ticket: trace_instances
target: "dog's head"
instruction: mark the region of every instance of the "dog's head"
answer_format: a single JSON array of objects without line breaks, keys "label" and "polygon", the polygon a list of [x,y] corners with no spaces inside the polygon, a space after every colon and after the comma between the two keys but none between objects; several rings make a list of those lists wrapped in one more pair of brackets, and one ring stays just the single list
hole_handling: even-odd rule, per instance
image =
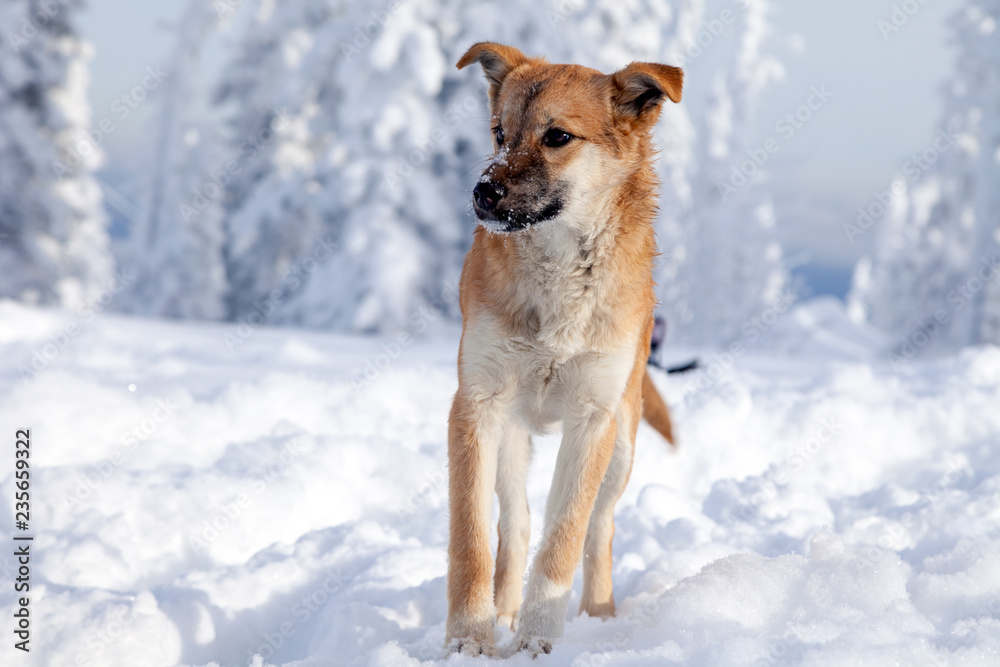
[{"label": "dog's head", "polygon": [[514,47],[484,42],[473,45],[456,65],[461,69],[476,61],[481,64],[488,82],[495,154],[472,193],[475,213],[484,226],[494,232],[513,232],[578,209],[593,209],[600,196],[633,176],[650,158],[649,135],[658,118],[663,99],[680,102],[683,78],[682,69],[660,64],[635,62],[609,76],[578,65],[553,65],[540,58],[530,58]]}]

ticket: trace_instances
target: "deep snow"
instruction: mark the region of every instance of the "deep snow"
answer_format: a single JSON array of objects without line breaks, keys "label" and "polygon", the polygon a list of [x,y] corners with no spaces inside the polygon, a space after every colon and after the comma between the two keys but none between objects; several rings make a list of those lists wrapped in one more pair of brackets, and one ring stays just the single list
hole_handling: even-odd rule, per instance
[{"label": "deep snow", "polygon": [[[458,329],[435,323],[433,336],[371,338],[260,328],[243,341],[233,324],[182,324],[31,308],[0,301],[0,434],[5,439],[0,504],[6,544],[12,530],[14,429],[32,429],[32,653],[15,652],[10,629],[0,651],[3,665],[413,665],[440,660],[444,632],[447,523],[446,416],[454,388]],[[672,359],[698,352],[708,368],[683,376],[654,375],[672,408],[681,446],[674,452],[643,424],[632,479],[617,509],[614,547],[617,618],[606,622],[574,616],[581,586],[577,580],[564,637],[538,662],[516,655],[510,665],[997,665],[1000,657],[1000,348],[971,348],[949,358],[924,354],[894,370],[880,351],[888,341],[848,323],[836,302],[821,299],[792,309],[743,355],[670,349]],[[535,544],[559,438],[538,438],[529,488]],[[11,620],[15,593],[5,584],[0,613]],[[16,565],[9,554],[2,559],[3,580],[11,582]],[[40,372],[20,379],[38,351]],[[485,664],[455,655],[448,664]]]}]

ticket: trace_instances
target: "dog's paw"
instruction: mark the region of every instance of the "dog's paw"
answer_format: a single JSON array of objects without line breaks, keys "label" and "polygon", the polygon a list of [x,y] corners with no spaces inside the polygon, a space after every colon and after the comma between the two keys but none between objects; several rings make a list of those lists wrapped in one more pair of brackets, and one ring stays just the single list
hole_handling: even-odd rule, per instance
[{"label": "dog's paw", "polygon": [[455,653],[474,657],[482,655],[489,657],[499,657],[495,641],[492,636],[488,638],[457,638],[450,641],[446,647],[446,654],[449,655]]},{"label": "dog's paw", "polygon": [[508,650],[506,657],[522,652],[527,653],[533,658],[537,658],[538,654],[547,654],[551,653],[553,645],[552,640],[541,637],[527,637],[523,638],[515,637]]},{"label": "dog's paw", "polygon": [[551,652],[553,644],[553,640],[562,634],[561,624],[547,614],[523,612],[516,632],[513,639],[504,652],[507,657],[516,653],[525,652],[535,657],[541,654],[547,654]]}]

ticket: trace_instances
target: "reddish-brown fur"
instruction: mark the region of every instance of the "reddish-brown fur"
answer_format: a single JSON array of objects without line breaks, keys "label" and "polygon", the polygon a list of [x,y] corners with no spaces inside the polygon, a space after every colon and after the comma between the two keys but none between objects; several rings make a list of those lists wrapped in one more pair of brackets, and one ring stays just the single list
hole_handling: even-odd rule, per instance
[{"label": "reddish-brown fur", "polygon": [[[506,447],[506,420],[525,388],[519,382],[516,349],[552,358],[551,366],[530,371],[562,379],[604,357],[618,359],[625,344],[631,351],[617,405],[607,405],[597,397],[589,404],[566,406],[567,438],[575,438],[572,453],[561,449],[557,465],[575,465],[580,472],[550,523],[531,575],[562,590],[569,587],[588,540],[581,611],[601,618],[613,614],[610,534],[592,513],[600,490],[610,496],[599,503],[607,516],[625,483],[603,487],[617,441],[634,441],[640,415],[672,442],[670,414],[645,370],[655,303],[652,267],[656,249],[653,228],[658,182],[652,167],[653,149],[650,134],[664,97],[679,102],[683,75],[676,67],[637,62],[610,76],[574,65],[552,65],[507,46],[485,43],[473,46],[458,63],[459,68],[479,61],[487,77],[493,122],[505,132],[509,155],[486,170],[490,179],[506,186],[505,206],[530,208],[547,199],[559,198],[572,174],[601,167],[584,159],[611,165],[601,189],[594,194],[607,212],[581,233],[567,275],[551,274],[538,227],[563,224],[560,218],[508,234],[492,233],[480,225],[464,266],[460,287],[463,333],[459,356],[459,386],[449,420],[450,524],[447,639],[458,651],[494,654],[493,624],[497,613],[512,619],[516,616],[528,533],[501,534],[494,579],[488,511],[497,477],[497,447]],[[546,148],[540,140],[546,127],[557,125],[575,138],[559,149]],[[545,650],[554,637],[523,637],[516,649]],[[532,627],[545,627],[547,612],[525,609]],[[571,396],[574,388],[562,386],[559,391]],[[551,303],[545,299],[566,299],[568,303]],[[519,425],[509,431],[522,438]]]}]

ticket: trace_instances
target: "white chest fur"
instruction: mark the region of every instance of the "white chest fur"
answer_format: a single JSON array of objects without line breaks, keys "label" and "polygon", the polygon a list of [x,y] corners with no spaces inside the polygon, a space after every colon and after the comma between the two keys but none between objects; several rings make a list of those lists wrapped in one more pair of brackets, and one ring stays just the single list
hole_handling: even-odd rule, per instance
[{"label": "white chest fur", "polygon": [[613,349],[603,349],[598,345],[601,309],[610,308],[615,286],[609,266],[612,237],[606,226],[592,225],[590,229],[561,217],[520,234],[509,242],[517,243],[523,270],[518,277],[514,296],[517,308],[533,313],[537,326],[532,332],[510,332],[492,313],[483,313],[466,331],[463,346],[463,383],[479,401],[518,417],[529,430],[538,433],[553,431],[569,415],[597,408],[613,411],[619,402],[634,361],[635,340],[622,341]]}]

